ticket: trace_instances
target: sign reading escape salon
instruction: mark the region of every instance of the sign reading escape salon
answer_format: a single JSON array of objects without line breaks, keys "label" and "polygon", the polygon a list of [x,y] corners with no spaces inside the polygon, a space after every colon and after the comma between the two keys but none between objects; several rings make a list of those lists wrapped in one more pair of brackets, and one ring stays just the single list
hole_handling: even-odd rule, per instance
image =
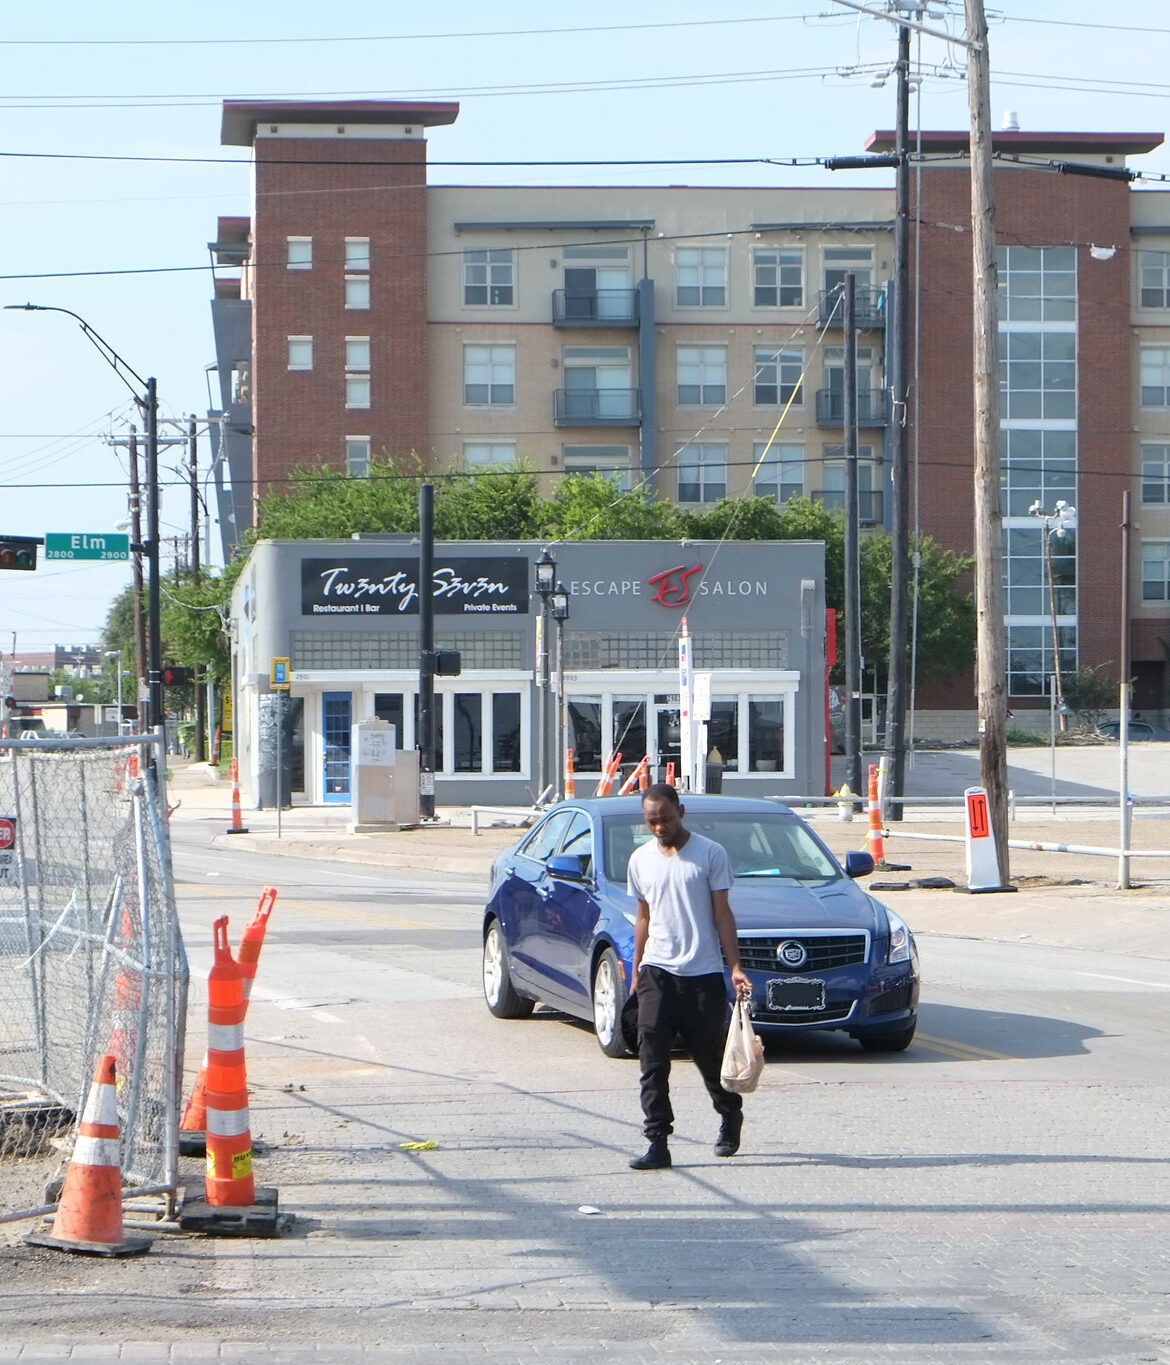
[{"label": "sign reading escape salon", "polygon": [[[419,607],[419,567],[417,558],[376,559],[305,559],[301,565],[301,615],[318,617],[417,614]],[[518,558],[485,558],[436,559],[431,581],[435,614],[473,614],[494,615],[528,613],[528,561]]]}]

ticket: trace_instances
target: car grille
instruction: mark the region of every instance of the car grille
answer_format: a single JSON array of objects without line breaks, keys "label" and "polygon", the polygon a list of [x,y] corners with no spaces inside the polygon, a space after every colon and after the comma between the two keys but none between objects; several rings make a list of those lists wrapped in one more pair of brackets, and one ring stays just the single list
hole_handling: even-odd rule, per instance
[{"label": "car grille", "polygon": [[[798,932],[792,935],[740,936],[738,942],[742,967],[746,970],[781,973],[788,976],[803,973],[818,973],[861,964],[867,960],[868,937],[865,933],[838,935],[805,935]],[[781,944],[794,941],[802,944],[808,956],[805,964],[795,971],[782,964],[777,956],[777,949]]]},{"label": "car grille", "polygon": [[829,1006],[820,1010],[780,1011],[771,1011],[761,1008],[755,1010],[752,1015],[753,1022],[764,1024],[772,1024],[794,1027],[846,1021],[853,1012],[856,1002],[851,1001],[846,1004]]},{"label": "car grille", "polygon": [[871,999],[869,1010],[870,1014],[881,1014],[897,1012],[909,1008],[912,997],[912,984],[909,980]]}]

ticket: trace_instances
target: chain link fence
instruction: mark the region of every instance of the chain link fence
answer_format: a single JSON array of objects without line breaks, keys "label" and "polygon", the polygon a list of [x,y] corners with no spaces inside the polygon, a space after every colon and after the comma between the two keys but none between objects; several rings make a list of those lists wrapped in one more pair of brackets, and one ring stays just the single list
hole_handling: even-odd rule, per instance
[{"label": "chain link fence", "polygon": [[115,1055],[124,1187],[138,1194],[173,1194],[177,1187],[177,1138],[188,971],[175,907],[165,809],[149,769],[150,758],[165,766],[161,740],[152,735],[123,739],[56,741],[0,741],[0,1224],[48,1211],[44,1187],[64,1170],[98,1055]]}]

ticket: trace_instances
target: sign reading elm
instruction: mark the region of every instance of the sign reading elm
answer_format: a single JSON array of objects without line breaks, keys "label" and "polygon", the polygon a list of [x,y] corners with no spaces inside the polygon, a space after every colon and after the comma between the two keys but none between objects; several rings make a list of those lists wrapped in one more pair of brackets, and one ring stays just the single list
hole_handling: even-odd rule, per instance
[{"label": "sign reading elm", "polygon": [[[336,559],[304,559],[301,566],[302,616],[349,616],[417,614],[419,607],[418,559]],[[528,564],[524,558],[455,558],[436,561],[431,582],[435,614],[471,614],[494,615],[528,613]]]}]

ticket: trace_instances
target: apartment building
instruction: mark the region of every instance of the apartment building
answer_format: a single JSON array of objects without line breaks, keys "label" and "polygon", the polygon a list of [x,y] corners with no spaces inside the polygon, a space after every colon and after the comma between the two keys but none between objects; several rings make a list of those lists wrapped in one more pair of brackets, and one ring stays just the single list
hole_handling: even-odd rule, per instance
[{"label": "apartment building", "polygon": [[[891,412],[887,365],[894,203],[890,171],[871,189],[820,184],[804,188],[426,186],[426,135],[457,118],[458,105],[378,102],[224,104],[223,142],[254,148],[255,200],[251,219],[222,219],[212,248],[219,275],[213,309],[226,445],[238,523],[251,521],[254,496],[315,462],[361,474],[374,456],[421,457],[430,469],[492,469],[523,461],[553,481],[565,471],[601,470],[691,507],[749,491],[783,501],[800,493],[840,507],[844,489],[842,278],[857,280],[859,473],[863,525],[888,524],[890,421],[907,421],[918,523],[946,546],[969,553],[973,543],[970,216],[965,134],[923,134],[926,158],[914,174],[909,411]],[[1009,692],[1017,716],[1044,704],[1054,663],[1117,665],[1120,635],[1121,493],[1131,488],[1137,522],[1130,565],[1136,707],[1164,709],[1170,587],[1170,198],[1121,179],[1128,161],[1160,145],[1161,134],[1031,133],[1010,129],[995,136],[1001,291],[1002,404]],[[919,687],[917,734],[972,734],[973,698],[967,677],[945,688]],[[1076,517],[1059,535],[1028,509],[1075,505]],[[889,151],[893,135],[875,133],[868,149]]]}]

